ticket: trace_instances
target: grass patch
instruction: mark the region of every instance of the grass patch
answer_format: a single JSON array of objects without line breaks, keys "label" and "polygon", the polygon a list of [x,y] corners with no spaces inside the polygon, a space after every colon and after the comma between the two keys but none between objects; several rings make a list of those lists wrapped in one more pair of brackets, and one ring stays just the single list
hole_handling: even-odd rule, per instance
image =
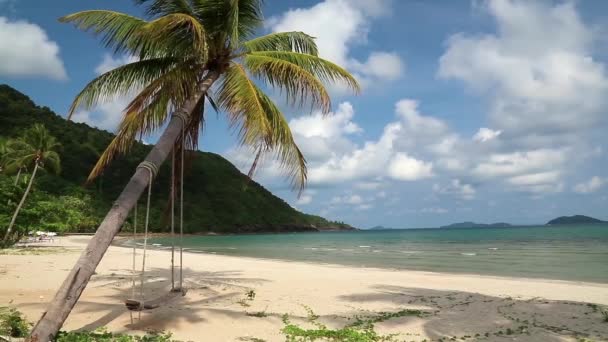
[{"label": "grass patch", "polygon": [[604,322],[608,323],[608,309],[601,309],[600,311],[603,318],[603,322]]},{"label": "grass patch", "polygon": [[264,318],[268,316],[266,312],[267,311],[261,311],[257,312],[247,312],[246,315],[252,317]]},{"label": "grass patch", "polygon": [[59,247],[14,247],[12,248],[0,249],[0,255],[46,255],[67,253],[73,251],[67,248]]},{"label": "grass patch", "polygon": [[14,309],[5,307],[0,307],[0,335],[13,337],[14,338],[21,338],[26,337],[29,333],[30,328],[30,324],[28,323],[20,312]]},{"label": "grass patch", "polygon": [[363,327],[386,321],[390,319],[404,317],[412,316],[417,317],[425,317],[429,315],[429,313],[421,310],[409,309],[405,309],[395,312],[380,312],[374,315],[370,316],[355,316],[355,322],[350,325],[352,327]]},{"label": "grass patch", "polygon": [[322,323],[318,322],[319,316],[312,311],[309,307],[303,306],[307,312],[308,321],[313,324],[314,328],[310,329],[305,328],[292,323],[287,315],[283,316],[284,327],[281,331],[286,337],[286,341],[291,342],[330,341],[359,342],[372,342],[395,341],[396,335],[382,335],[375,331],[374,324],[398,317],[414,316],[421,317],[429,314],[419,310],[413,310],[407,309],[395,312],[381,312],[374,315],[366,316],[355,316],[355,322],[339,329],[330,329]]},{"label": "grass patch", "polygon": [[148,334],[144,336],[137,336],[109,333],[103,329],[100,329],[93,332],[60,332],[54,341],[59,342],[178,342],[171,339],[171,334]]}]

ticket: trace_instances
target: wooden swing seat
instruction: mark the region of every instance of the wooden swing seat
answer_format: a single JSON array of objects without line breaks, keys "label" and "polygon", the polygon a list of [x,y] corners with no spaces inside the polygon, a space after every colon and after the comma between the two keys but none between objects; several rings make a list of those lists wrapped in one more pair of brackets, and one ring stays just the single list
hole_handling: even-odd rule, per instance
[{"label": "wooden swing seat", "polygon": [[133,311],[142,311],[155,309],[159,307],[163,306],[176,299],[182,297],[186,295],[187,290],[182,288],[183,289],[175,289],[168,292],[168,293],[156,298],[144,301],[143,303],[139,300],[133,299],[129,299],[125,300],[125,304],[128,310]]}]

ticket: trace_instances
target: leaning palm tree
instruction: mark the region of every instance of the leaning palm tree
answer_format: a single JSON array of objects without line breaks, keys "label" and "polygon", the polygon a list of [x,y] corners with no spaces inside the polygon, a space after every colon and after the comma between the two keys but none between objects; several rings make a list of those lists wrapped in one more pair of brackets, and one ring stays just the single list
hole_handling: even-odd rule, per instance
[{"label": "leaning palm tree", "polygon": [[30,192],[38,170],[43,169],[49,172],[60,173],[60,160],[59,155],[55,150],[60,146],[57,141],[42,124],[36,124],[26,131],[21,138],[9,142],[7,147],[9,151],[7,158],[6,167],[7,170],[18,168],[20,169],[28,165],[32,166],[33,170],[24,193],[18,204],[3,238],[3,243],[7,244],[18,215],[24,204]]},{"label": "leaning palm tree", "polygon": [[[317,47],[312,37],[301,32],[285,32],[253,37],[262,26],[262,0],[134,0],[138,4],[145,6],[147,18],[143,19],[117,12],[98,10],[81,12],[63,17],[60,21],[73,23],[79,28],[100,36],[104,44],[116,53],[134,56],[137,60],[101,75],[92,81],[78,94],[71,107],[69,115],[80,109],[91,108],[116,96],[133,92],[138,93],[124,110],[124,116],[114,139],[101,156],[88,179],[94,179],[119,153],[126,153],[138,138],[166,126],[156,144],[145,159],[146,165],[160,166],[173,149],[195,148],[204,119],[204,108],[206,101],[226,114],[242,145],[253,148],[256,156],[250,174],[254,171],[262,154],[273,153],[279,158],[293,186],[301,191],[306,183],[306,161],[295,143],[287,122],[280,109],[264,91],[265,87],[275,88],[285,95],[289,104],[329,112],[332,106],[325,84],[343,82],[355,91],[360,90],[357,81],[343,68],[319,57]],[[50,304],[48,310],[34,328],[31,337],[41,341],[52,339],[71,311],[111,242],[153,175],[143,168],[138,168],[120,195]]]},{"label": "leaning palm tree", "polygon": [[5,165],[7,161],[8,157],[9,150],[7,141],[4,140],[0,138],[0,173],[4,173],[5,171]]}]

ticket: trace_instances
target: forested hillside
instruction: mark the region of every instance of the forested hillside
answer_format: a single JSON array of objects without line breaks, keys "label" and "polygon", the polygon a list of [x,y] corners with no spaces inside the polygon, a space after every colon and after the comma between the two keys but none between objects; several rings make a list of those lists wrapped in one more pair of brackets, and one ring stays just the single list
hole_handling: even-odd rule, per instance
[{"label": "forested hillside", "polygon": [[[43,173],[35,183],[33,192],[17,224],[30,225],[29,229],[42,229],[92,231],[115,199],[140,161],[144,158],[150,147],[142,144],[135,144],[130,154],[119,158],[92,184],[84,185],[87,176],[98,157],[113,137],[111,133],[93,128],[81,123],[69,122],[54,113],[48,107],[38,107],[26,96],[6,85],[0,85],[0,139],[15,138],[35,123],[43,123],[61,144],[60,150],[62,171],[58,176]],[[350,229],[348,225],[328,221],[323,218],[299,212],[255,182],[250,180],[228,161],[217,154],[201,152],[196,153],[187,167],[185,183],[185,230],[190,233],[215,232],[227,233],[232,232],[302,231],[320,229]],[[155,231],[166,230],[166,212],[169,194],[169,169],[165,164],[153,188],[152,227]],[[0,186],[3,190],[0,201],[5,207],[0,213],[0,221],[6,221],[11,208],[6,206],[12,196],[17,198],[17,194],[11,194],[12,178],[0,174]],[[74,219],[73,224],[69,224],[66,215],[85,215]],[[71,210],[71,213],[58,214],[62,210]]]}]

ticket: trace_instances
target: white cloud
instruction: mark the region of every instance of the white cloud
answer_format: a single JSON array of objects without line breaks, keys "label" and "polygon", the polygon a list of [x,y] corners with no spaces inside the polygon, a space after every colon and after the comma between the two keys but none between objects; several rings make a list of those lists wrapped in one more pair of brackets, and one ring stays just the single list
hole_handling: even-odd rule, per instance
[{"label": "white cloud", "polygon": [[372,79],[383,80],[396,80],[403,74],[405,67],[399,56],[395,53],[382,51],[372,51],[365,62],[359,61],[352,57],[350,52],[354,46],[366,43],[372,20],[389,12],[390,6],[390,1],[346,0],[326,0],[307,8],[295,8],[269,20],[269,25],[273,32],[288,31],[302,31],[315,37],[321,56],[357,73],[358,78],[364,85]]},{"label": "white cloud", "polygon": [[8,18],[0,16],[0,75],[11,77],[44,77],[57,80],[63,80],[67,79],[67,74],[62,60],[59,55],[59,47],[57,43],[49,39],[45,31],[38,25],[21,20],[17,21],[10,21]]},{"label": "white cloud", "polygon": [[[120,94],[90,110],[81,110],[73,114],[72,120],[76,122],[83,122],[98,128],[107,130],[113,132],[123,118],[123,111],[134,97],[139,89],[133,89],[125,94]],[[137,58],[132,56],[122,56],[114,57],[109,54],[105,54],[101,63],[95,67],[95,74],[100,75],[123,65],[137,61]]]},{"label": "white cloud", "polygon": [[337,196],[333,197],[330,203],[333,204],[342,204],[359,205],[363,203],[364,202],[363,198],[359,195],[346,195],[344,196]]},{"label": "white cloud", "polygon": [[[591,56],[594,39],[594,31],[583,23],[575,8],[575,2],[569,1],[552,6],[550,2],[513,0],[493,0],[484,2],[482,7],[497,21],[497,34],[468,35],[462,33],[451,36],[447,44],[447,50],[440,60],[439,75],[444,78],[461,80],[474,89],[491,97],[491,119],[495,126],[514,139],[523,136],[551,136],[567,134],[587,129],[607,120],[603,110],[607,103],[605,94],[608,89],[608,79],[604,66]],[[550,39],[546,37],[559,37],[559,39]]]},{"label": "white cloud", "polygon": [[114,57],[107,53],[105,53],[102,61],[95,69],[95,73],[98,75],[105,73],[123,65],[135,62],[139,60],[136,56],[122,56]]},{"label": "white cloud", "polygon": [[473,140],[481,142],[486,142],[497,138],[502,132],[503,131],[498,130],[494,130],[487,128],[480,128],[478,132],[474,135]]},{"label": "white cloud", "polygon": [[433,167],[432,163],[428,163],[411,157],[404,153],[397,153],[390,162],[388,168],[389,176],[397,180],[408,181],[413,181],[431,177],[433,176]]},{"label": "white cloud", "polygon": [[362,132],[362,129],[352,121],[354,114],[353,106],[348,102],[344,102],[339,105],[337,112],[328,115],[324,115],[320,113],[316,113],[310,116],[305,116],[291,120],[289,124],[292,130],[292,132],[306,138],[314,137],[329,138],[340,136],[342,134],[350,134]]},{"label": "white cloud", "polygon": [[372,52],[366,61],[362,63],[355,61],[351,61],[352,69],[356,72],[369,77],[373,77],[384,80],[394,81],[402,77],[405,72],[405,66],[400,57],[396,53],[382,52]]},{"label": "white cloud", "polygon": [[557,168],[561,168],[566,161],[566,150],[544,149],[522,152],[517,152],[505,154],[493,154],[473,169],[473,173],[480,176],[485,177],[512,176],[519,175],[530,172],[543,170],[549,168],[553,169]]},{"label": "white cloud", "polygon": [[373,209],[371,208],[375,207],[371,204],[362,204],[358,206],[355,208],[362,211]]},{"label": "white cloud", "polygon": [[466,200],[470,200],[474,198],[476,193],[475,188],[471,184],[467,184],[458,179],[453,179],[448,185],[443,187],[438,184],[433,184],[433,191],[440,194],[454,195]]},{"label": "white cloud", "polygon": [[597,176],[593,176],[590,180],[586,182],[580,183],[574,186],[573,191],[578,192],[576,193],[586,194],[595,192],[605,185],[608,184],[608,180],[604,178],[601,178]]},{"label": "white cloud", "polygon": [[378,181],[363,181],[361,182],[357,182],[355,185],[356,188],[363,190],[376,190],[382,187],[383,185],[384,184]]},{"label": "white cloud", "polygon": [[310,194],[302,194],[295,204],[300,205],[306,205],[311,203],[313,199],[313,196]]},{"label": "white cloud", "polygon": [[447,209],[439,207],[431,207],[429,208],[424,208],[420,210],[421,213],[430,214],[445,214],[449,212]]},{"label": "white cloud", "polygon": [[553,171],[549,172],[546,172],[527,174],[522,175],[509,178],[508,182],[514,185],[518,185],[525,186],[534,185],[558,183],[561,178],[561,174],[558,172]]}]

